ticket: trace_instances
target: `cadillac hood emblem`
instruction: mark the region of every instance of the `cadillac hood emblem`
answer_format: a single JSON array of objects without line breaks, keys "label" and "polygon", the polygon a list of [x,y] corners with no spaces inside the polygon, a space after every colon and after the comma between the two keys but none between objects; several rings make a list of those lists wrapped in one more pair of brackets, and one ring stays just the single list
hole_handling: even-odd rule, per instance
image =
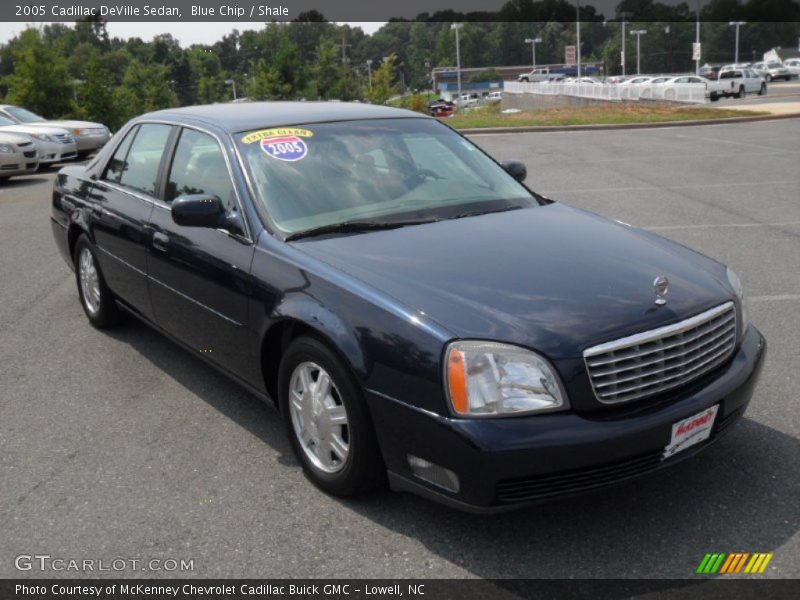
[{"label": "cadillac hood emblem", "polygon": [[655,303],[657,305],[663,305],[667,303],[666,297],[669,287],[669,283],[668,279],[664,276],[659,276],[653,281],[654,292],[656,296]]}]

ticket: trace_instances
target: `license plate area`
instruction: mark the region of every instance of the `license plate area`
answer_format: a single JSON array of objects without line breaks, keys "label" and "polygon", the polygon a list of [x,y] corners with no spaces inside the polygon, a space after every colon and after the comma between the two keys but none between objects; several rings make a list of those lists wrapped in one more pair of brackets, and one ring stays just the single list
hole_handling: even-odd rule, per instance
[{"label": "license plate area", "polygon": [[719,407],[719,403],[711,407],[673,424],[670,443],[665,447],[662,456],[662,460],[667,459],[678,453],[709,439],[715,422]]}]

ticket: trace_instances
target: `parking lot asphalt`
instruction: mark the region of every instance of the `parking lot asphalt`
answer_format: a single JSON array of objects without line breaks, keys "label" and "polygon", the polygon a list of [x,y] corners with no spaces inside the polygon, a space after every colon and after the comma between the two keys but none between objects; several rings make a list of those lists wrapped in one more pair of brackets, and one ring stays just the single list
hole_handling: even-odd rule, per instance
[{"label": "parking lot asphalt", "polygon": [[[68,559],[193,559],[193,571],[151,572],[128,570],[112,574],[129,576],[264,577],[691,577],[706,552],[774,552],[766,577],[800,577],[800,414],[797,395],[800,367],[800,119],[785,121],[652,130],[481,135],[472,138],[498,159],[518,158],[528,163],[530,187],[564,202],[655,231],[731,265],[740,274],[750,298],[751,321],[767,336],[770,349],[762,378],[744,421],[717,445],[670,470],[612,488],[508,514],[484,517],[460,513],[409,495],[383,492],[355,501],[327,497],[305,480],[285,438],[277,413],[170,342],[134,321],[105,334],[90,327],[79,306],[74,279],[52,243],[48,216],[52,172],[14,180],[0,188],[0,464],[0,577],[80,575],[74,572],[16,571],[15,556],[38,553]],[[532,262],[549,260],[543,255],[527,257]]]}]

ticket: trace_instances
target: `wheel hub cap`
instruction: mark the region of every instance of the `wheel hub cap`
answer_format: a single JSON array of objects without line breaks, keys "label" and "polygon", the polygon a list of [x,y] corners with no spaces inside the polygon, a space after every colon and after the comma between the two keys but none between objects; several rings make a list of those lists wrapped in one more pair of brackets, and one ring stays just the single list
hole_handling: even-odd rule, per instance
[{"label": "wheel hub cap", "polygon": [[93,255],[87,248],[83,248],[79,256],[78,272],[84,304],[87,310],[93,315],[99,311],[100,307],[100,290],[98,273],[94,261]]},{"label": "wheel hub cap", "polygon": [[340,396],[329,375],[322,367],[312,362],[304,362],[296,367],[290,379],[289,404],[292,426],[297,439],[305,455],[315,467],[327,473],[336,473],[344,467],[349,453],[349,444],[350,440],[347,413]]}]

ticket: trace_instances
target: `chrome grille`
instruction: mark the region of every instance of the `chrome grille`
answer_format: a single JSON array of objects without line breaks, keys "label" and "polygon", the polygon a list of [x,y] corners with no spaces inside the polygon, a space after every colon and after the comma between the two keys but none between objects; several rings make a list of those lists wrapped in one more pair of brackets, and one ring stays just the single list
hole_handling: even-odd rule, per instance
[{"label": "chrome grille", "polygon": [[63,134],[54,134],[55,138],[62,143],[66,144],[73,143],[74,139],[72,135],[67,133]]},{"label": "chrome grille", "polygon": [[595,395],[600,402],[608,404],[622,403],[643,398],[682,386],[700,377],[723,363],[733,353],[736,337],[736,316],[733,302],[728,302],[680,322],[592,347],[584,351],[583,356]]}]

